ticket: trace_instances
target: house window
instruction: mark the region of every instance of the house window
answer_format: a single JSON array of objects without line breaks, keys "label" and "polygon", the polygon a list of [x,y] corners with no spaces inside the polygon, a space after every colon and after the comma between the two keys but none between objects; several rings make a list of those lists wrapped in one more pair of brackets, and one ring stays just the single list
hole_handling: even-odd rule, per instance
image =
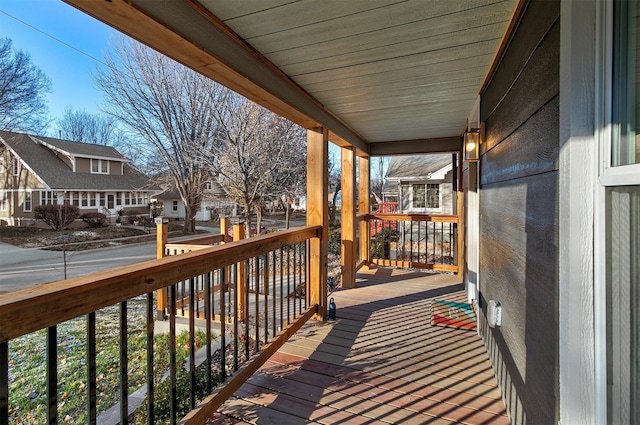
[{"label": "house window", "polygon": [[175,199],[172,203],[172,211],[177,212],[178,210],[178,201],[176,200]]},{"label": "house window", "polygon": [[109,162],[108,160],[98,159],[91,159],[91,173],[94,174],[108,174],[109,172]]},{"label": "house window", "polygon": [[412,206],[417,209],[440,209],[440,184],[412,184],[413,195]]},{"label": "house window", "polygon": [[0,194],[0,211],[4,211],[3,212],[7,211],[8,207],[8,201],[7,192],[5,191],[1,191]]},{"label": "house window", "polygon": [[614,98],[612,104],[612,120],[615,124],[612,138],[610,160],[612,166],[620,166],[640,163],[640,77],[637,72],[640,68],[640,55],[637,50],[640,46],[640,38],[638,32],[638,1],[632,1],[625,2],[615,2],[613,43],[614,47],[613,76],[612,74]]},{"label": "house window", "polygon": [[426,207],[426,191],[425,184],[413,184],[413,200],[412,204],[413,208],[422,208],[422,209]]},{"label": "house window", "polygon": [[637,262],[640,257],[640,54],[640,26],[639,22],[640,4],[639,0],[613,1],[613,35],[611,90],[611,139],[606,141],[605,148],[609,150],[609,165],[602,171],[601,180],[606,190],[604,214],[600,219],[605,224],[606,278],[606,327],[607,415],[610,423],[640,423],[640,330],[640,269]]},{"label": "house window", "polygon": [[53,191],[44,191],[40,193],[41,195],[40,204],[42,205],[46,205],[48,204],[53,205],[57,204],[57,197]]},{"label": "house window", "polygon": [[26,191],[24,192],[24,196],[23,211],[26,212],[32,212],[32,192],[30,191]]},{"label": "house window", "polygon": [[94,192],[90,192],[89,194],[88,192],[89,200],[89,206],[94,207],[97,205],[96,202],[96,198],[97,194]]},{"label": "house window", "polygon": [[212,182],[207,182],[206,185],[206,190],[211,191],[212,189]]},{"label": "house window", "polygon": [[89,196],[88,192],[82,192],[80,196],[81,198],[81,205],[82,207],[86,207],[88,206],[88,202]]},{"label": "house window", "polygon": [[432,209],[440,209],[440,184],[426,184],[426,196],[427,208]]}]

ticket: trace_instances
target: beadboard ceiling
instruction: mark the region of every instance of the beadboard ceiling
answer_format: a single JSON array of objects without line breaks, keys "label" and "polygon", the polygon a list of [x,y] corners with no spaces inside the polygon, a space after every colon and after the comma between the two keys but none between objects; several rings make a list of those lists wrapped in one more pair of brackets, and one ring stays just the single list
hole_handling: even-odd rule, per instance
[{"label": "beadboard ceiling", "polygon": [[373,145],[444,139],[459,138],[502,41],[516,6],[516,0],[238,0],[131,0],[127,1],[64,0],[101,20],[308,128],[319,125],[327,127],[339,144],[349,144],[368,154]]}]

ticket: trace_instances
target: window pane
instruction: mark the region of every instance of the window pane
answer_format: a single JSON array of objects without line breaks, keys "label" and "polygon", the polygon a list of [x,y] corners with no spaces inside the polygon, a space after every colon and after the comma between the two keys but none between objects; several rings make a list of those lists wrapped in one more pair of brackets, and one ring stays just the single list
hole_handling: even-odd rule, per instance
[{"label": "window pane", "polygon": [[425,193],[425,184],[413,184],[413,208],[425,208],[426,204],[425,199],[426,198]]},{"label": "window pane", "polygon": [[640,186],[630,186],[609,189],[608,206],[609,213],[607,235],[608,233],[607,310],[608,412],[610,423],[640,423],[640,266],[638,260],[640,256]]},{"label": "window pane", "polygon": [[611,166],[619,166],[640,163],[640,60],[638,36],[638,0],[624,1],[615,1],[614,46],[614,66],[613,70],[614,98],[612,107],[613,121],[617,126],[613,136],[611,154]]}]

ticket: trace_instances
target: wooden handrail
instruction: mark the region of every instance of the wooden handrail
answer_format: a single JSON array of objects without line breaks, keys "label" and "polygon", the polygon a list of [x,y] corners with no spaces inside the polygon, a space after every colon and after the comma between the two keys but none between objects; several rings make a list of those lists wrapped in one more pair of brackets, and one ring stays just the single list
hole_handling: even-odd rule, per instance
[{"label": "wooden handrail", "polygon": [[368,216],[369,220],[374,219],[392,221],[415,221],[438,222],[442,222],[459,223],[459,215],[435,214],[421,214],[399,213],[386,214],[384,213],[370,213]]},{"label": "wooden handrail", "polygon": [[210,247],[177,256],[171,256],[122,267],[115,269],[55,282],[0,295],[0,343],[52,326],[65,321],[171,285],[179,281],[188,279],[288,245],[298,243],[311,238],[319,237],[321,225],[300,227],[217,246]]}]

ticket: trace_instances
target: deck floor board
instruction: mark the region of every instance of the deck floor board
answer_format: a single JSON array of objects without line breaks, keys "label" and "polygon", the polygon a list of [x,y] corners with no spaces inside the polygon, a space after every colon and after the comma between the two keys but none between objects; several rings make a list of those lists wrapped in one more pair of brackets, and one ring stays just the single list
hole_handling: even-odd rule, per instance
[{"label": "deck floor board", "polygon": [[356,289],[335,291],[331,296],[338,306],[336,322],[309,322],[260,368],[210,419],[208,424],[250,423],[255,424],[302,424],[307,423],[330,424],[340,423],[359,424],[510,424],[483,342],[473,331],[431,325],[431,305],[433,298],[465,303],[463,287],[455,277],[450,275],[433,275],[384,269],[379,269],[358,274]]}]

